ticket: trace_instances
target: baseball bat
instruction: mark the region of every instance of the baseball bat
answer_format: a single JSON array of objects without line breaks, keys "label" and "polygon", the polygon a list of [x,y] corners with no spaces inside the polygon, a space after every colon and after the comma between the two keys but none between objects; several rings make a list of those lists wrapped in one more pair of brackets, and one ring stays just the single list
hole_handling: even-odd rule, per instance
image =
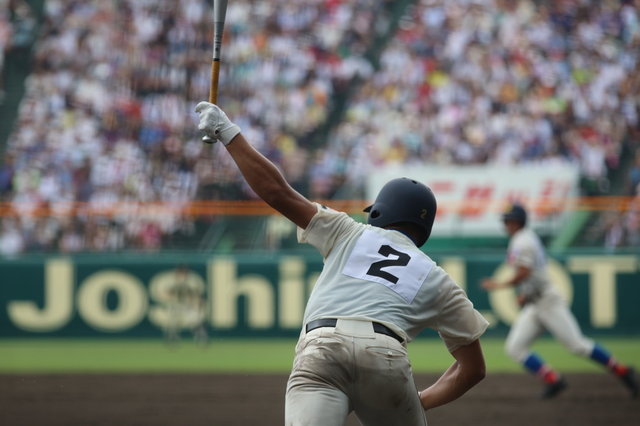
[{"label": "baseball bat", "polygon": [[214,0],[213,6],[214,14],[214,29],[213,52],[211,78],[209,100],[210,103],[217,104],[218,98],[218,87],[220,71],[221,53],[222,41],[224,30],[228,0]]}]

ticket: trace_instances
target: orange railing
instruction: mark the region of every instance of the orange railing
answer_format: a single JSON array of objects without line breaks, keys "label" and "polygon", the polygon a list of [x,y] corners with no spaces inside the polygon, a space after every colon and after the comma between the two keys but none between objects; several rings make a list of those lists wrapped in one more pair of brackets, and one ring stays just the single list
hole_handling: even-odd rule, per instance
[{"label": "orange railing", "polygon": [[[259,216],[276,214],[275,210],[260,200],[253,201],[196,201],[185,203],[140,203],[124,202],[104,204],[80,202],[62,202],[36,205],[32,203],[0,202],[0,217],[16,217],[20,216],[41,217],[108,216],[107,217],[132,214],[141,215],[157,215],[176,214],[190,216],[211,216],[216,215],[239,216]],[[530,209],[542,214],[557,212],[561,210],[577,210],[597,212],[606,211],[625,211],[631,208],[640,209],[640,197],[607,196],[605,197],[581,197],[570,199],[535,199],[523,200]],[[438,208],[441,213],[452,213],[467,214],[501,210],[506,202],[491,200],[474,199],[453,202],[440,200]],[[370,203],[363,200],[328,200],[320,202],[334,209],[352,214],[362,213],[363,208]]]}]

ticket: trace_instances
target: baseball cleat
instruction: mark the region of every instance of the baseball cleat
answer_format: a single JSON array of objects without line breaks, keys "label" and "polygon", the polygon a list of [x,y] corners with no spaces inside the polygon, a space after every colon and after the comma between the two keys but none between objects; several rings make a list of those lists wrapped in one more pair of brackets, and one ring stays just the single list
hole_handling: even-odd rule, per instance
[{"label": "baseball cleat", "polygon": [[555,397],[567,387],[567,383],[564,378],[560,378],[558,381],[552,384],[547,384],[543,392],[540,397],[542,399],[550,399]]},{"label": "baseball cleat", "polygon": [[632,398],[637,398],[639,393],[639,387],[635,373],[634,369],[631,367],[629,367],[626,374],[620,378],[625,386],[630,390]]}]

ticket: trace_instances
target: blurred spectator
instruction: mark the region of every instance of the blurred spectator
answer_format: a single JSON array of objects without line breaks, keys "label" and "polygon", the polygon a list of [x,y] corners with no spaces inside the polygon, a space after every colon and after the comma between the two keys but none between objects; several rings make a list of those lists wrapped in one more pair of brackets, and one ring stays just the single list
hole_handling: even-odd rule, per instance
[{"label": "blurred spectator", "polygon": [[5,58],[5,53],[9,50],[11,45],[10,41],[12,37],[11,29],[10,17],[9,0],[0,0],[0,105],[2,105],[5,96],[4,87],[3,74]]},{"label": "blurred spectator", "polygon": [[612,212],[611,214],[607,215],[605,227],[605,239],[604,244],[605,248],[609,251],[613,251],[622,245],[624,241],[624,229],[621,215],[617,212]]},{"label": "blurred spectator", "polygon": [[62,231],[59,242],[59,251],[63,253],[76,253],[85,250],[85,239],[83,231],[82,233],[82,228],[77,221],[71,221],[65,225]]},{"label": "blurred spectator", "polygon": [[596,134],[589,134],[582,139],[579,143],[580,148],[579,155],[581,166],[582,184],[585,195],[593,196],[602,195],[608,192],[608,185],[605,149],[603,145],[598,139]]},{"label": "blurred spectator", "polygon": [[5,218],[0,225],[0,255],[4,257],[11,258],[16,256],[24,250],[25,244],[23,236],[18,225],[18,220],[11,218]]},{"label": "blurred spectator", "polygon": [[12,50],[23,50],[30,49],[35,39],[36,35],[35,31],[37,23],[31,7],[29,5],[25,0],[8,0],[7,9],[11,11],[12,15],[11,23],[12,27],[11,36],[11,46]]},{"label": "blurred spectator", "polygon": [[640,149],[637,149],[634,158],[634,162],[630,168],[627,174],[626,191],[627,195],[636,196],[640,195]]},{"label": "blurred spectator", "polygon": [[4,103],[5,96],[4,75],[5,55],[11,51],[24,55],[28,55],[35,39],[37,22],[32,10],[28,3],[24,0],[0,0],[0,106]]},{"label": "blurred spectator", "polygon": [[636,197],[635,201],[631,207],[626,213],[624,217],[624,227],[626,235],[625,240],[626,245],[632,247],[640,248],[640,197]]}]

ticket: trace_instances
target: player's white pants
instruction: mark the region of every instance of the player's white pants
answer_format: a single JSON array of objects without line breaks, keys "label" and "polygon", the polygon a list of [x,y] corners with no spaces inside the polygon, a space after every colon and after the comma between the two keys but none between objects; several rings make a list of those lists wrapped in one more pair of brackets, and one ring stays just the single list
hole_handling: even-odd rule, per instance
[{"label": "player's white pants", "polygon": [[511,328],[506,341],[505,350],[510,357],[521,363],[528,357],[532,344],[546,329],[568,350],[573,354],[586,357],[590,356],[594,347],[594,342],[583,335],[574,316],[560,295],[554,292],[548,292],[539,301],[527,305],[522,309]]},{"label": "player's white pants", "polygon": [[297,345],[293,369],[287,385],[285,412],[285,426],[344,426],[350,412],[354,410],[363,426],[426,426],[425,413],[419,400],[406,348],[392,337],[374,332],[370,322],[347,320],[338,320],[337,326],[318,328],[306,334],[304,330]]}]

